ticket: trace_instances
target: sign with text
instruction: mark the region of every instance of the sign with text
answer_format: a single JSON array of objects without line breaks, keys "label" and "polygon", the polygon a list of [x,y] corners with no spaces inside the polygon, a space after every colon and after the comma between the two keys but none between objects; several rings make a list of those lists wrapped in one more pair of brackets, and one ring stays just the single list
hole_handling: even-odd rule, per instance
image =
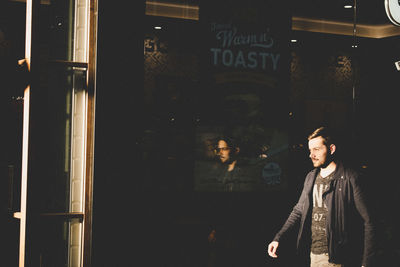
[{"label": "sign with text", "polygon": [[198,101],[199,122],[196,133],[195,191],[263,191],[285,185],[287,175],[288,141],[287,122],[288,118],[289,64],[289,41],[291,22],[291,17],[286,7],[278,1],[249,0],[238,3],[219,0],[200,2],[200,15],[201,35],[204,39],[201,51],[201,92]]},{"label": "sign with text", "polygon": [[226,24],[210,23],[211,31],[215,36],[215,42],[214,46],[210,48],[211,65],[215,67],[222,67],[238,69],[246,69],[262,71],[277,71],[279,66],[280,52],[275,49],[274,52],[274,38],[270,33],[269,27],[260,32],[240,32],[237,26],[230,24]]}]

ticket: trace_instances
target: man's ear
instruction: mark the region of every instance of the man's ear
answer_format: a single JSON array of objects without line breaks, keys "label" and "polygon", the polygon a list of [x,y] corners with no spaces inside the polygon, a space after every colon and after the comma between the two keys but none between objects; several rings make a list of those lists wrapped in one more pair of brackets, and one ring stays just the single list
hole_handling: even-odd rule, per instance
[{"label": "man's ear", "polygon": [[333,155],[335,153],[336,149],[336,145],[332,144],[331,144],[329,148],[330,148],[330,154]]}]

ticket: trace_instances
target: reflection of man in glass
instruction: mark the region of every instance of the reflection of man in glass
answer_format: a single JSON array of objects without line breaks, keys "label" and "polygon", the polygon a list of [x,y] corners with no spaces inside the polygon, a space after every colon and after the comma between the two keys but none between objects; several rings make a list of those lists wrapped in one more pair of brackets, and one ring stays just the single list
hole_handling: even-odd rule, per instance
[{"label": "reflection of man in glass", "polygon": [[224,189],[227,191],[233,191],[235,186],[239,182],[240,178],[240,168],[236,165],[238,165],[238,156],[240,149],[239,147],[233,139],[228,137],[221,137],[216,139],[215,154],[217,158],[222,165],[223,166],[219,166],[219,174],[217,179],[224,184]]},{"label": "reflection of man in glass", "polygon": [[237,156],[240,150],[240,148],[235,145],[232,141],[227,138],[222,139],[218,140],[216,148],[215,147],[216,154],[220,160],[222,164],[227,164],[228,168],[229,169],[226,170],[231,171],[234,169],[237,162]]}]

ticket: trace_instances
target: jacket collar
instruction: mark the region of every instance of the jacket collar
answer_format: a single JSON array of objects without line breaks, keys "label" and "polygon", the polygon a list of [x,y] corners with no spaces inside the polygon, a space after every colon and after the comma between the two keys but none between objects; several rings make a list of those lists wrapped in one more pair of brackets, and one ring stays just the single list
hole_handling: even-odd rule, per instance
[{"label": "jacket collar", "polygon": [[335,180],[339,179],[343,177],[344,169],[343,163],[339,161],[336,161],[336,168],[333,175],[332,179]]},{"label": "jacket collar", "polygon": [[[336,165],[336,169],[333,171],[333,175],[332,180],[340,179],[343,175],[344,171],[344,167],[342,162],[340,161],[335,161]],[[314,182],[316,177],[320,170],[319,168],[314,168],[311,172],[311,173],[313,176],[313,182]]]}]

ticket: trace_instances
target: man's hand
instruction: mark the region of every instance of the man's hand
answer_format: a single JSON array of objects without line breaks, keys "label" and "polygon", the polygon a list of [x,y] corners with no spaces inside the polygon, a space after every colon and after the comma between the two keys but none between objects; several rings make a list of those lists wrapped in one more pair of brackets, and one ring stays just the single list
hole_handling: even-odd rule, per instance
[{"label": "man's hand", "polygon": [[274,257],[272,258],[276,258],[279,256],[276,253],[277,249],[279,245],[279,242],[275,241],[272,241],[268,246],[268,252],[269,256]]}]

